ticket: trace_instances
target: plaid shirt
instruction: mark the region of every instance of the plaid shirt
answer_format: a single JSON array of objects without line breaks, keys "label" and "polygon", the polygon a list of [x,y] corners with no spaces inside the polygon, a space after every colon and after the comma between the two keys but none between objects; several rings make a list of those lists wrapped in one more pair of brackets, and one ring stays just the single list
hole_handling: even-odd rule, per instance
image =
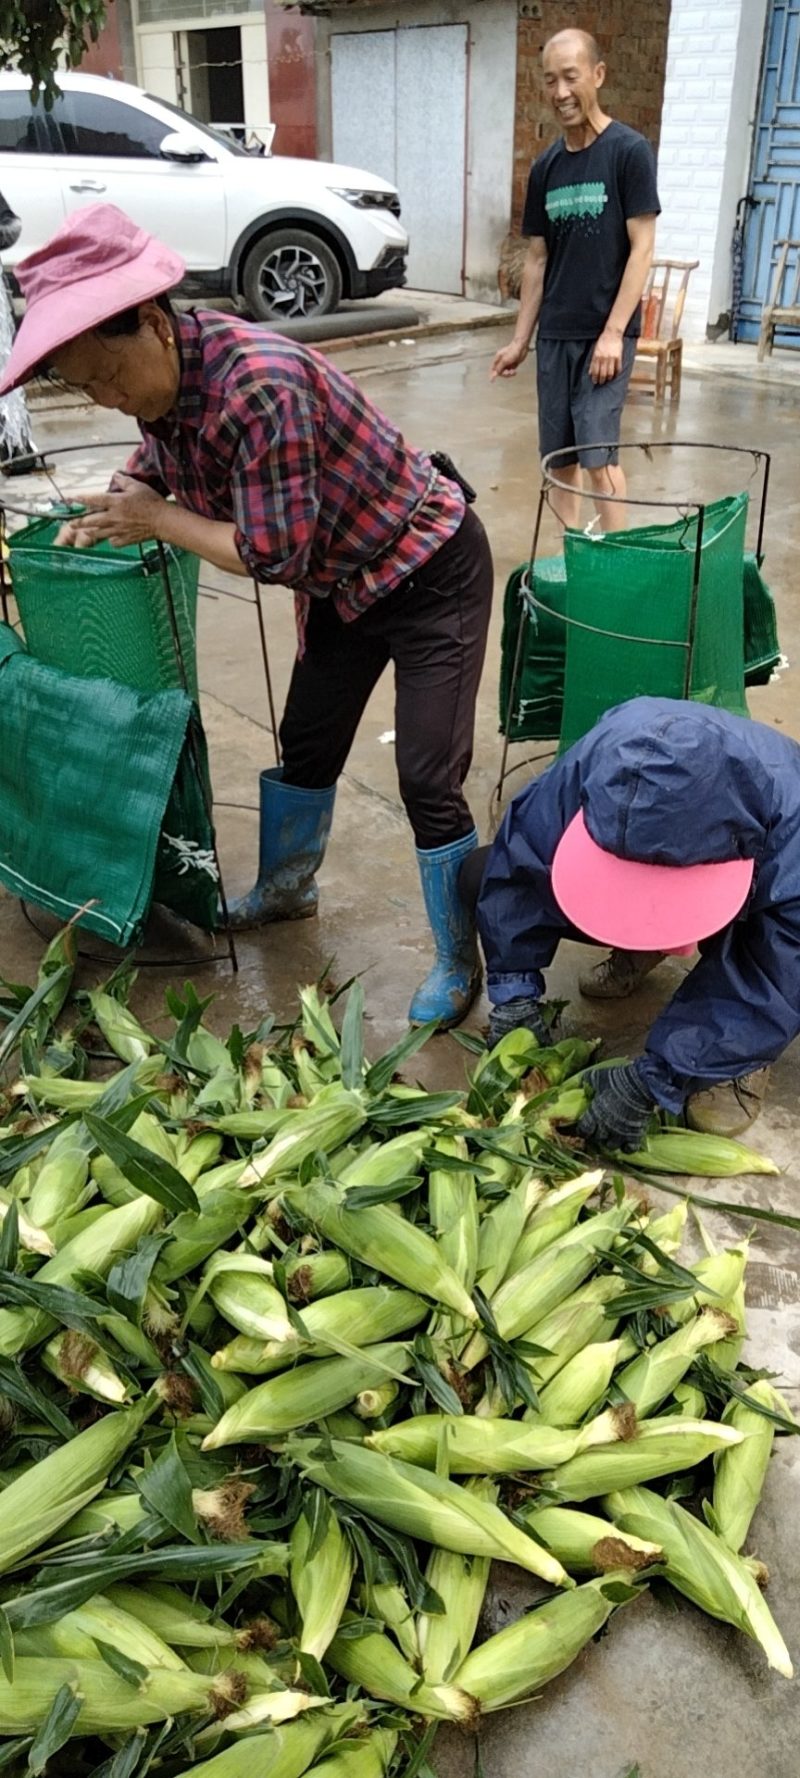
[{"label": "plaid shirt", "polygon": [[426,455],[407,446],[400,432],[334,365],[318,353],[233,316],[200,310],[175,317],[182,366],[178,405],[163,421],[139,425],[144,439],[127,466],[129,472],[206,518],[235,524],[237,553],[256,580],[293,588],[301,654],[311,598],[331,597],[342,620],[353,620],[424,563],[458,530],[466,506],[460,487],[438,475]]}]

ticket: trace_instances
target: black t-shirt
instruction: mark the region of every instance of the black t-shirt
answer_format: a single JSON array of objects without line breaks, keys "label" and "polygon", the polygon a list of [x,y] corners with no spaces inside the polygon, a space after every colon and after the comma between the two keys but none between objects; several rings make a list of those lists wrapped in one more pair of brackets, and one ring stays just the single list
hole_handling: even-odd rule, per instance
[{"label": "black t-shirt", "polygon": [[[639,133],[613,120],[587,148],[571,153],[561,138],[534,161],[529,179],[522,229],[524,235],[544,238],[548,251],[539,333],[542,338],[595,339],[602,333],[618,291],[631,248],[626,227],[628,219],[659,213],[655,160],[650,144]],[[638,306],[625,331],[629,335],[639,335],[641,310]]]}]

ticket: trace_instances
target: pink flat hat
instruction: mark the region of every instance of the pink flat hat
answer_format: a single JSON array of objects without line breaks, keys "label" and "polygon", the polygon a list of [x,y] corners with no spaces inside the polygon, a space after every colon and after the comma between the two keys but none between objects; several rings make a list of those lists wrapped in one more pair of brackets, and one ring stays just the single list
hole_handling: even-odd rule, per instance
[{"label": "pink flat hat", "polygon": [[574,926],[588,937],[622,950],[690,952],[699,941],[724,928],[739,913],[747,897],[754,874],[754,860],[741,859],[676,867],[622,859],[597,845],[588,832],[582,811],[571,820],[557,847],[552,864],[552,889],[558,904]]},{"label": "pink flat hat", "polygon": [[185,274],[185,261],[140,227],[115,205],[97,204],[76,210],[43,247],[18,263],[15,273],[26,302],[26,310],[0,381],[0,395],[6,394],[25,381],[62,346],[126,309],[163,293],[178,284]]}]

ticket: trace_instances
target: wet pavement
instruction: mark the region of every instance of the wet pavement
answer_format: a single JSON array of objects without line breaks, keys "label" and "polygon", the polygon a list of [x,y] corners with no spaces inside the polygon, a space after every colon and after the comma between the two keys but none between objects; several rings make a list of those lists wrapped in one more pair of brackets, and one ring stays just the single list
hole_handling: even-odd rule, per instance
[{"label": "wet pavement", "polygon": [[[769,1674],[760,1651],[683,1603],[646,1596],[616,1616],[608,1632],[538,1703],[488,1721],[480,1739],[485,1778],[624,1778],[638,1764],[641,1778],[796,1778],[800,1767],[796,1686]],[[392,686],[386,677],[368,707],[339,791],[331,843],[320,878],[320,917],[240,938],[238,977],[223,962],[199,968],[189,955],[169,969],[142,969],[132,1003],[145,1019],[158,1017],[166,981],[192,974],[201,993],[217,993],[209,1020],[224,1032],[235,1021],[254,1024],[268,1008],[281,1018],[293,1012],[296,986],[329,971],[340,982],[360,972],[366,993],[369,1049],[376,1056],[401,1034],[411,993],[428,966],[431,947],[394,767]],[[509,571],[528,554],[538,494],[532,367],[501,385],[488,385],[488,364],[503,334],[493,328],[339,352],[337,358],[417,444],[449,450],[479,492],[479,511],[492,539],[497,571],[495,610],[479,708],[470,794],[479,831],[487,838],[500,754],[497,702],[502,593]],[[757,376],[754,349],[738,347],[736,365],[692,353],[678,408],[657,409],[644,389],[631,394],[623,434],[633,444],[672,448],[626,453],[632,496],[647,503],[666,498],[677,503],[668,513],[647,504],[636,510],[641,523],[674,517],[683,502],[735,491],[764,468],[709,448],[730,443],[772,454],[764,569],[777,599],[783,648],[791,663],[800,653],[797,569],[800,529],[796,444],[800,397],[794,354],[785,376]],[[276,760],[256,622],[246,583],[227,581],[208,570],[200,610],[200,681],[218,811],[218,834],[228,894],[249,888],[257,858],[257,771]],[[753,1235],[749,1357],[776,1372],[800,1406],[800,1237],[761,1223]],[[800,1455],[780,1440],[752,1545],[771,1570],[770,1600],[795,1658],[800,1663]],[[725,1181],[711,1196],[800,1214],[797,1092],[797,1046],[776,1066],[768,1108],[751,1135],[783,1168],[781,1179]],[[99,485],[126,453],[100,448],[131,437],[131,422],[74,404],[54,406],[50,397],[34,409],[37,446],[80,445],[68,458],[52,458],[64,494]],[[634,1053],[684,965],[664,964],[635,999],[612,1007],[581,1003],[575,980],[587,950],[564,945],[549,975],[549,992],[570,999],[569,1026],[602,1034],[608,1054]],[[20,981],[33,978],[42,946],[15,903],[0,893],[0,974]],[[295,645],[290,595],[271,591],[262,596],[277,707],[285,694]],[[750,696],[751,714],[800,738],[795,676],[790,670]],[[461,1083],[465,1054],[450,1037],[436,1038],[418,1060],[416,1075],[431,1087]],[[446,1731],[436,1746],[440,1778],[472,1778],[472,1744]],[[522,784],[546,748],[514,748],[511,790]],[[3,496],[25,505],[46,485],[30,479],[3,484]],[[707,1224],[717,1239],[738,1238],[747,1225],[710,1212]],[[518,1579],[499,1571],[498,1600],[518,1598]],[[548,513],[542,545],[548,554],[558,549],[557,525]],[[467,1023],[478,1028],[487,1014],[482,1000]],[[680,441],[702,441],[709,449],[684,451]],[[86,962],[85,977],[103,972]]]}]

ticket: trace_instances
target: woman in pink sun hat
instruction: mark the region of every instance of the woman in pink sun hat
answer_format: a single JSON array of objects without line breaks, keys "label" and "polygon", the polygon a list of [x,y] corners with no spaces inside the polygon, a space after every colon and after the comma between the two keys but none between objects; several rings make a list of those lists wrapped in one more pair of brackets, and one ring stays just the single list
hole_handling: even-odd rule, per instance
[{"label": "woman in pink sun hat", "polygon": [[132,544],[154,538],[192,552],[222,571],[293,589],[299,648],[280,733],[284,766],[261,773],[259,866],[254,889],[231,907],[232,923],[243,928],[316,913],[316,876],[330,832],[336,786],[372,689],[391,662],[396,684],[396,753],[400,790],[414,835],[422,890],[436,950],[434,966],[411,999],[412,1022],[458,1023],[479,990],[481,979],[474,926],[465,916],[458,890],[458,870],[478,839],[463,788],[471,760],[475,709],[494,588],[491,553],[483,526],[470,508],[473,495],[448,458],[414,449],[350,379],[318,353],[238,317],[203,309],[177,314],[166,295],[184,277],[184,261],[110,204],[76,210],[46,245],[15,268],[28,305],[0,386],[1,395],[45,370],[138,422],[143,442],[108,492],[86,498],[86,511],[61,532],[63,545]]},{"label": "woman in pink sun hat", "polygon": [[634,1152],[656,1107],[680,1114],[696,1129],[735,1136],[748,1126],[761,1109],[769,1066],[800,1033],[800,745],[764,725],[701,704],[639,697],[607,713],[595,728],[513,799],[492,846],[477,852],[462,868],[462,891],[467,906],[476,904],[491,1004],[490,1041],[520,1026],[546,1038],[540,1007],[546,970],[562,938],[609,944],[615,964],[629,957],[636,982],[668,953],[700,954],[697,962],[652,1026],[637,1061],[589,1073],[594,1098],[577,1130],[603,1146]]}]

